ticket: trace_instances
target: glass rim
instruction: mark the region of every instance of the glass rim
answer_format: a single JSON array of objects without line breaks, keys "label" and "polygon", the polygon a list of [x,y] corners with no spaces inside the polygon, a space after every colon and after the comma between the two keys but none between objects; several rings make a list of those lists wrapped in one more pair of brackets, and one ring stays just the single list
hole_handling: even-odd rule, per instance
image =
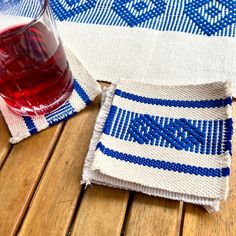
[{"label": "glass rim", "polygon": [[17,29],[13,31],[4,33],[3,31],[3,34],[0,34],[0,39],[2,38],[6,38],[10,36],[15,35],[29,28],[37,22],[39,21],[39,20],[45,12],[47,7],[49,6],[49,0],[42,0],[44,1],[43,5],[38,14],[36,14],[36,16],[28,23],[21,26]]}]

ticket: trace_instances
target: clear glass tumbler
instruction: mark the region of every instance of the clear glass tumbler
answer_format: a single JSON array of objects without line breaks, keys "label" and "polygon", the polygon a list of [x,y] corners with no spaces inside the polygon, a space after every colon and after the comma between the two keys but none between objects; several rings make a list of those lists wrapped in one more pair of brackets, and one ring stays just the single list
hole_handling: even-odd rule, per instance
[{"label": "clear glass tumbler", "polygon": [[[15,112],[21,115],[32,116],[42,115],[48,113],[57,108],[67,100],[71,94],[73,89],[73,81],[72,76],[66,56],[60,39],[56,27],[49,5],[48,0],[12,0],[8,1],[0,1],[0,95],[11,109]],[[12,16],[17,8],[19,11],[19,6],[23,6],[27,8],[26,4],[31,4],[34,2],[32,11],[33,19],[31,18]]]}]

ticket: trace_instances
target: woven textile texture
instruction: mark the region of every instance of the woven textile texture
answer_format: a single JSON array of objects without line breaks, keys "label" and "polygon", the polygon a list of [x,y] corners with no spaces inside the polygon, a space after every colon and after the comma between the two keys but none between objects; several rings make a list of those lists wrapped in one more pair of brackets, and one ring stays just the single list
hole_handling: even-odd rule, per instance
[{"label": "woven textile texture", "polygon": [[[66,0],[50,0],[53,13],[56,19],[61,21],[66,20],[83,23],[119,26],[123,26],[147,28],[164,31],[177,31],[201,35],[231,36],[235,36],[236,14],[236,4],[234,0],[149,0]],[[5,4],[11,5],[11,2],[20,2],[9,12],[13,15],[34,16],[34,9],[38,7],[41,1],[21,0],[7,0]]]},{"label": "woven textile texture", "polygon": [[220,82],[208,84],[181,86],[156,86],[136,82],[130,83],[122,79],[117,85],[112,85],[106,92],[101,110],[97,119],[88,154],[85,162],[82,182],[86,184],[94,183],[138,191],[152,195],[181,200],[202,205],[209,211],[217,211],[220,205],[220,201],[227,198],[231,158],[232,120],[232,108],[231,85],[227,82]]},{"label": "woven textile texture", "polygon": [[11,111],[4,102],[0,96],[0,110],[2,113],[10,131],[12,136],[10,140],[11,143],[16,143],[48,127],[60,122],[68,119],[80,111],[92,102],[94,99],[101,91],[100,85],[92,78],[76,58],[71,52],[67,50],[67,54],[69,59],[70,67],[74,76],[74,89],[70,98],[66,103],[56,110],[50,113],[43,116],[35,117],[20,116]]},{"label": "woven textile texture", "polygon": [[[92,76],[97,80],[107,81],[116,83],[119,78],[132,79],[156,84],[179,85],[206,83],[236,78],[236,42],[235,38],[236,12],[235,1],[231,0],[75,0],[50,0],[53,13],[58,22],[59,33],[65,45],[72,50]],[[32,16],[37,1],[25,0],[13,0],[19,3],[12,11],[7,13],[16,16]],[[5,21],[2,15],[0,25]],[[10,23],[9,17],[5,20]],[[7,0],[10,5],[12,0]]]}]

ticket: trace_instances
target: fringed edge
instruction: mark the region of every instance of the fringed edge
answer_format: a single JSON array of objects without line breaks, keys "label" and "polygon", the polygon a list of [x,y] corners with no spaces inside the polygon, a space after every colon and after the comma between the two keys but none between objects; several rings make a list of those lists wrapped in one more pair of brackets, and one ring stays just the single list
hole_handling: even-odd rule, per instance
[{"label": "fringed edge", "polygon": [[98,115],[95,125],[91,141],[90,140],[89,150],[85,160],[81,184],[85,184],[86,186],[90,184],[91,184],[92,174],[91,166],[93,161],[96,149],[96,147],[99,141],[103,131],[104,125],[105,123],[111,107],[113,99],[116,86],[115,84],[112,84],[109,88],[104,90],[102,94],[102,99],[101,104],[102,106]]}]

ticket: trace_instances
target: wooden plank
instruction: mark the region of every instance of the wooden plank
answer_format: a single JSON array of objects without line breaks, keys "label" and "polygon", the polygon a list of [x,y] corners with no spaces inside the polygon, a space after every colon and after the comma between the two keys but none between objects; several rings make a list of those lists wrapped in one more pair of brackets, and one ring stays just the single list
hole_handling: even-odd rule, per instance
[{"label": "wooden plank", "polygon": [[0,114],[0,170],[8,154],[11,147],[11,144],[9,142],[10,137],[10,133],[5,122],[3,117],[1,113]]},{"label": "wooden plank", "polygon": [[139,236],[148,235],[155,235],[162,236],[178,235],[180,222],[181,220],[182,210],[180,202],[146,195],[140,193],[136,193],[128,216],[128,220],[125,229],[125,236],[134,235],[134,236],[141,235]]},{"label": "wooden plank", "polygon": [[[235,222],[236,216],[236,165],[235,161],[236,157],[236,147],[235,143],[236,141],[236,137],[234,134],[233,145],[233,151],[231,171],[230,182],[230,191],[229,196],[226,202],[222,202],[220,212],[212,213],[210,214],[203,209],[202,207],[189,204],[186,204],[185,208],[185,212],[183,228],[183,235],[188,236],[190,235],[193,236],[197,235],[202,236],[202,235],[207,236],[216,236],[220,235],[225,236],[230,236],[235,235],[236,229],[236,220]],[[236,110],[236,103],[234,102],[233,106],[234,110],[233,115]],[[236,120],[236,116],[234,115],[234,120]],[[234,128],[235,130],[236,125],[235,123]]]},{"label": "wooden plank", "polygon": [[50,155],[51,150],[53,149],[63,124],[60,125],[54,126],[19,143],[14,146],[3,167],[0,173],[0,235],[11,235],[16,233],[18,228],[27,209],[33,194]]},{"label": "wooden plank", "polygon": [[62,235],[66,234],[71,221],[81,189],[80,183],[84,159],[87,153],[96,117],[99,110],[100,103],[100,99],[96,99],[96,101],[76,116],[70,119],[66,124],[57,146],[51,158],[33,201],[24,221],[21,229],[18,235],[35,235],[39,236]]},{"label": "wooden plank", "polygon": [[122,227],[128,202],[129,192],[124,190],[117,189],[100,186],[94,185],[88,188],[85,193],[78,211],[72,233],[72,236],[76,236],[83,235],[90,236],[119,235],[121,234]]}]

